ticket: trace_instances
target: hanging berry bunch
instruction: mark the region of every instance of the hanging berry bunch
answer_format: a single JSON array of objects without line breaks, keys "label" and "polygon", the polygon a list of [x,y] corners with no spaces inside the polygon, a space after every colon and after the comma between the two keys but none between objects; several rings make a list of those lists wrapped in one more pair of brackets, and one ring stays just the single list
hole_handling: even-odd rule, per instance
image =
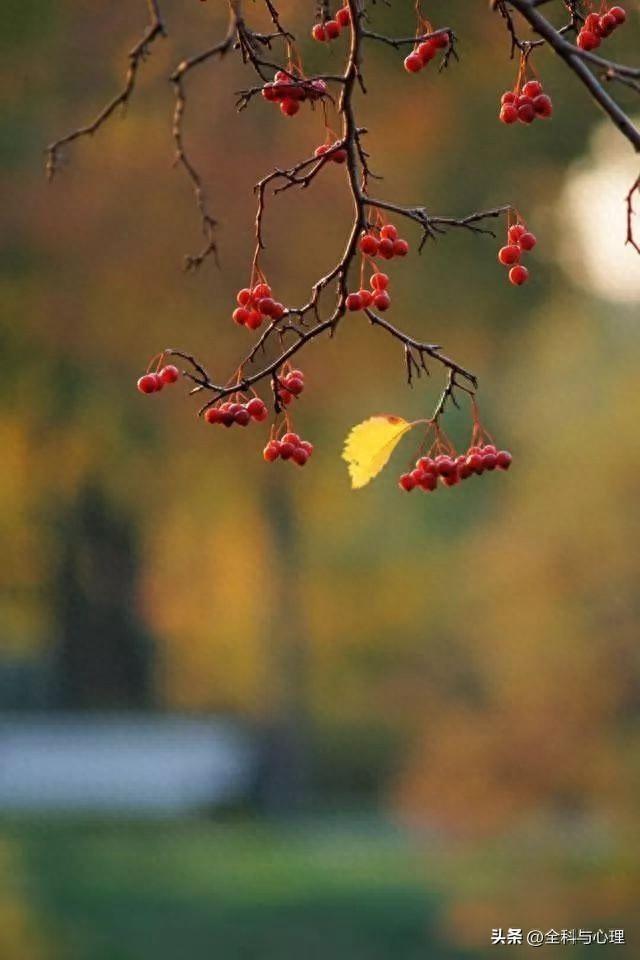
[{"label": "hanging berry bunch", "polygon": [[329,42],[339,37],[342,30],[350,25],[351,21],[351,17],[349,7],[345,5],[336,11],[335,17],[322,20],[314,25],[311,32],[312,38],[318,42]]},{"label": "hanging berry bunch", "polygon": [[416,40],[413,50],[404,60],[404,69],[410,73],[418,73],[432,61],[437,55],[439,50],[445,51],[450,47],[451,37],[448,30],[434,31],[432,25],[429,20],[423,17],[418,6],[417,12]]},{"label": "hanging berry bunch", "polygon": [[165,385],[170,385],[176,382],[180,378],[180,373],[177,367],[171,364],[163,365],[164,355],[161,354],[151,362],[150,367],[155,363],[156,367],[155,372],[148,369],[146,373],[137,380],[137,389],[144,394],[151,394],[161,391]]},{"label": "hanging berry bunch", "polygon": [[544,93],[542,83],[536,78],[529,78],[533,71],[529,63],[529,53],[521,55],[519,70],[514,88],[504,92],[501,98],[501,105],[499,117],[502,122],[509,125],[519,122],[528,125],[538,118],[547,119],[551,117],[553,112],[553,105],[550,97]]},{"label": "hanging berry bunch", "polygon": [[537,238],[531,231],[527,230],[526,225],[519,217],[516,222],[509,226],[507,232],[507,244],[499,249],[498,260],[503,266],[509,267],[509,281],[518,287],[527,281],[529,277],[529,270],[520,263],[522,254],[531,251],[537,243]]},{"label": "hanging berry bunch", "polygon": [[276,395],[279,404],[286,406],[290,404],[293,399],[299,397],[304,390],[305,382],[304,373],[298,369],[292,369],[288,363],[284,365],[281,375],[275,377],[273,382]]},{"label": "hanging berry bunch", "polygon": [[335,134],[327,129],[327,137],[324,143],[319,145],[314,152],[314,156],[318,158],[324,158],[324,161],[332,161],[337,164],[344,164],[347,159],[347,152],[341,139],[332,139],[332,135],[335,138]]},{"label": "hanging berry bunch", "polygon": [[264,99],[270,102],[279,103],[281,112],[286,116],[291,117],[298,113],[302,102],[306,101],[313,103],[322,99],[328,95],[328,88],[324,80],[318,79],[309,80],[305,77],[300,61],[294,62],[290,59],[287,71],[279,70],[275,73],[273,82],[266,82],[263,86],[261,92]]},{"label": "hanging berry bunch", "polygon": [[368,231],[361,236],[359,243],[359,248],[362,254],[370,258],[381,257],[388,260],[398,257],[405,257],[409,251],[409,243],[404,239],[399,237],[398,227],[390,223],[386,223],[378,212],[376,223],[372,225]]},{"label": "hanging berry bunch", "polygon": [[273,462],[278,459],[289,460],[299,466],[304,466],[313,452],[313,446],[309,441],[301,440],[298,434],[287,429],[280,439],[275,436],[268,442],[263,451],[263,457],[266,462]]},{"label": "hanging berry bunch", "polygon": [[[265,319],[280,320],[287,310],[281,302],[274,300],[271,288],[266,282],[260,271],[254,268],[254,273],[251,286],[239,290],[236,297],[238,306],[234,311],[232,317],[237,324],[253,331],[259,328]],[[253,283],[256,272],[260,278],[258,283]]]},{"label": "hanging berry bunch", "polygon": [[242,394],[236,393],[231,399],[207,408],[204,415],[206,422],[210,424],[218,424],[229,428],[235,424],[246,428],[252,420],[260,422],[265,420],[268,415],[267,406],[261,398],[255,396],[247,401]]},{"label": "hanging berry bunch", "polygon": [[602,40],[610,36],[626,19],[626,12],[624,8],[618,5],[609,7],[605,3],[600,13],[590,13],[585,19],[584,23],[577,36],[577,43],[580,48],[587,51],[593,50],[600,46]]}]

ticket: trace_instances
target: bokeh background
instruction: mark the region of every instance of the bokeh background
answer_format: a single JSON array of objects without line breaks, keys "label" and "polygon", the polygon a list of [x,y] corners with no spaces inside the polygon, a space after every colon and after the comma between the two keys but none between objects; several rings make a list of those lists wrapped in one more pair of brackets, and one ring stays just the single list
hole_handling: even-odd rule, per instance
[{"label": "bokeh background", "polygon": [[[367,95],[358,105],[382,196],[455,216],[511,200],[539,236],[527,287],[512,289],[495,257],[499,241],[461,231],[394,266],[393,322],[445,347],[480,375],[482,418],[515,459],[514,468],[431,498],[399,495],[394,480],[411,454],[409,440],[383,475],[363,491],[352,493],[339,451],[349,427],[376,412],[425,417],[441,388],[440,372],[408,391],[397,346],[356,316],[303,356],[308,385],[295,422],[317,449],[305,471],[263,465],[261,428],[225,432],[203,427],[180,387],[143,400],[134,385],[152,355],[167,345],[192,350],[223,378],[247,345],[228,317],[252,255],[253,184],[264,172],[306,156],[323,138],[321,114],[305,110],[291,121],[261,100],[237,117],[232,92],[254,81],[235,57],[208,65],[190,79],[186,135],[220,222],[221,266],[184,276],[180,262],[201,243],[189,185],[172,165],[170,69],[222,35],[224,4],[164,2],[170,37],[154,46],[125,119],[116,117],[94,138],[71,146],[57,181],[48,186],[42,172],[45,144],[93,116],[120,84],[126,52],[144,28],[144,4],[97,4],[84,0],[4,0],[0,13],[2,248],[0,303],[3,349],[0,414],[2,563],[0,575],[0,954],[4,960],[128,960],[293,958],[474,960],[528,947],[490,947],[493,927],[625,929],[628,946],[544,947],[545,956],[636,954],[640,753],[638,393],[640,259],[624,246],[624,194],[637,174],[630,149],[548,52],[534,61],[555,102],[554,121],[516,130],[497,123],[495,106],[516,75],[503,25],[481,4],[435,2],[425,12],[460,35],[460,64],[410,77],[392,48],[367,49]],[[335,166],[303,193],[281,195],[268,205],[265,268],[280,298],[297,304],[335,259],[351,216],[341,169]],[[402,36],[414,30],[412,3],[375,7],[376,26]],[[308,70],[340,69],[345,43],[319,48],[304,40],[300,47]],[[640,26],[636,12],[610,42],[618,59],[631,58]],[[313,6],[281,0],[283,18],[306,39]],[[468,441],[466,410],[446,420],[455,442]]]}]

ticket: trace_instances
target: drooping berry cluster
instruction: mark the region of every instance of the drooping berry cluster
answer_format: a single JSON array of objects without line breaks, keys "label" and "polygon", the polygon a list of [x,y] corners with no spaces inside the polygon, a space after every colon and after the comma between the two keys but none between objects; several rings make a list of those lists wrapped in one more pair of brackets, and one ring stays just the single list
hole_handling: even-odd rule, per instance
[{"label": "drooping berry cluster", "polygon": [[322,99],[328,92],[327,84],[321,79],[307,80],[300,74],[297,79],[293,72],[296,68],[292,67],[290,74],[278,70],[275,75],[274,81],[265,83],[262,89],[262,97],[268,101],[279,103],[281,112],[285,115],[290,117],[297,114],[303,101],[309,101],[313,102]]},{"label": "drooping berry cluster", "polygon": [[449,36],[446,32],[438,33],[426,40],[416,45],[411,53],[404,59],[404,67],[407,72],[412,73],[417,73],[425,67],[430,61],[436,57],[439,49],[445,50],[449,45]]},{"label": "drooping berry cluster", "polygon": [[229,428],[235,424],[245,427],[253,420],[258,421],[264,421],[268,415],[268,409],[262,398],[254,397],[245,402],[238,400],[226,401],[208,408],[203,416],[207,423],[222,425]]},{"label": "drooping berry cluster", "polygon": [[286,312],[284,305],[273,298],[271,287],[265,282],[261,281],[252,287],[243,288],[239,290],[236,297],[238,306],[234,311],[232,316],[234,321],[240,326],[244,326],[251,330],[257,330],[266,318],[277,320],[281,319]]},{"label": "drooping berry cluster", "polygon": [[371,290],[363,288],[356,292],[348,294],[345,303],[346,309],[350,311],[357,311],[373,307],[379,311],[383,312],[387,310],[391,303],[391,299],[387,289],[389,284],[389,276],[381,272],[377,271],[372,274],[370,281]]},{"label": "drooping berry cluster", "polygon": [[522,253],[531,251],[537,243],[537,239],[534,234],[528,231],[524,223],[518,222],[509,227],[507,233],[508,243],[498,251],[498,260],[504,266],[510,267],[509,274],[509,279],[512,284],[519,286],[526,282],[529,277],[529,270],[520,263]]},{"label": "drooping berry cluster", "polygon": [[398,257],[405,257],[409,251],[409,245],[407,241],[399,237],[398,229],[392,223],[382,225],[376,234],[376,227],[363,234],[359,242],[359,250],[369,258],[381,257],[388,260]]},{"label": "drooping berry cluster", "polygon": [[426,492],[432,492],[437,489],[439,480],[444,486],[451,487],[475,474],[479,475],[486,471],[492,471],[496,469],[508,470],[512,461],[512,455],[506,450],[498,451],[493,444],[470,446],[466,454],[456,456],[444,453],[434,456],[424,456],[417,459],[413,470],[400,476],[398,484],[401,489],[408,492],[418,488]]},{"label": "drooping berry cluster", "polygon": [[164,366],[156,372],[149,372],[140,377],[137,382],[137,389],[144,394],[149,394],[161,391],[165,385],[169,385],[175,383],[179,378],[180,374],[178,368],[170,364]]},{"label": "drooping berry cluster", "polygon": [[503,93],[501,100],[501,107],[499,117],[502,122],[509,125],[518,122],[529,124],[537,118],[551,118],[553,111],[553,105],[550,97],[544,93],[542,83],[537,80],[530,80],[525,83],[520,92],[516,89]]},{"label": "drooping berry cluster", "polygon": [[295,398],[299,397],[303,391],[305,386],[304,373],[298,369],[289,369],[282,374],[277,380],[277,397],[280,403],[286,406]]},{"label": "drooping berry cluster", "polygon": [[626,12],[623,7],[615,5],[601,13],[590,13],[585,19],[584,24],[577,35],[577,43],[580,48],[587,51],[593,50],[600,46],[602,40],[607,38],[614,30],[626,21]]},{"label": "drooping berry cluster", "polygon": [[309,442],[301,439],[298,434],[291,432],[287,432],[279,440],[275,438],[271,439],[264,448],[263,455],[265,461],[269,462],[273,462],[278,459],[286,460],[290,460],[299,466],[304,466],[313,452],[313,445]]},{"label": "drooping berry cluster", "polygon": [[348,6],[344,6],[336,11],[335,18],[315,24],[311,32],[312,38],[319,42],[328,42],[337,38],[343,29],[349,26],[351,22],[351,16]]},{"label": "drooping berry cluster", "polygon": [[347,152],[343,145],[343,141],[337,140],[333,142],[326,142],[320,145],[315,149],[314,154],[318,158],[325,157],[326,161],[332,161],[338,164],[344,164],[347,158]]}]

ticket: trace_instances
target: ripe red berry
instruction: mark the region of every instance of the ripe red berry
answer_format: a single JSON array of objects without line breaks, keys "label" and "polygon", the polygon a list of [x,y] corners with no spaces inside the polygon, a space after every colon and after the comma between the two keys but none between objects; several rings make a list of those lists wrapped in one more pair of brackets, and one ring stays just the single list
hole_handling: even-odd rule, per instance
[{"label": "ripe red berry", "polygon": [[137,380],[137,389],[144,394],[150,394],[157,391],[156,382],[156,374],[145,374]]},{"label": "ripe red berry", "polygon": [[350,25],[351,21],[351,17],[349,8],[345,6],[339,9],[336,13],[335,18],[341,27],[346,27]]},{"label": "ripe red berry", "polygon": [[543,118],[548,118],[552,116],[553,110],[552,100],[546,94],[542,94],[533,99],[533,105],[536,116]]},{"label": "ripe red berry", "polygon": [[406,473],[401,475],[398,482],[399,487],[406,492],[410,492],[414,489],[416,485],[414,479],[410,473]]},{"label": "ripe red berry", "polygon": [[378,247],[378,251],[379,255],[386,259],[391,259],[394,254],[394,242],[387,238],[382,238],[379,242]]},{"label": "ripe red berry", "polygon": [[362,253],[368,256],[376,256],[378,252],[379,244],[377,239],[372,234],[366,234],[359,240],[359,246]]},{"label": "ripe red berry", "polygon": [[620,25],[624,23],[626,19],[626,13],[625,9],[620,6],[613,6],[608,12],[610,16],[614,17],[618,25]]},{"label": "ripe red berry", "polygon": [[254,286],[252,293],[253,298],[258,301],[264,298],[268,298],[272,296],[272,291],[270,286],[267,283],[261,282]]},{"label": "ripe red berry", "polygon": [[372,288],[378,291],[387,290],[389,283],[389,276],[381,272],[377,272],[372,275],[370,283]]},{"label": "ripe red berry", "polygon": [[528,100],[524,102],[520,102],[517,108],[518,120],[523,123],[528,124],[532,122],[535,118],[535,113],[532,101]]},{"label": "ripe red berry", "polygon": [[159,373],[160,380],[165,384],[171,384],[176,382],[179,378],[180,374],[178,369],[176,366],[169,364],[162,368]]},{"label": "ripe red berry", "polygon": [[232,317],[235,322],[239,325],[246,325],[250,315],[251,311],[243,307],[239,307],[234,310]]},{"label": "ripe red berry", "polygon": [[281,101],[280,108],[282,113],[287,116],[291,117],[295,115],[299,111],[300,107],[298,101],[290,98],[287,98]]},{"label": "ripe red berry", "polygon": [[373,300],[373,304],[376,309],[383,312],[389,308],[391,301],[389,294],[385,291],[380,291],[374,295]]},{"label": "ripe red berry", "polygon": [[362,302],[359,293],[350,293],[346,298],[345,305],[347,310],[352,311],[358,311],[362,309]]},{"label": "ripe red berry", "polygon": [[420,483],[421,489],[425,491],[434,491],[437,489],[438,481],[438,475],[433,469],[428,471],[424,471]]},{"label": "ripe red berry", "polygon": [[304,466],[308,459],[308,455],[302,446],[297,446],[294,450],[292,457],[293,461],[300,466]]},{"label": "ripe red berry", "polygon": [[526,267],[519,264],[509,270],[509,279],[512,284],[517,285],[521,285],[526,282],[529,276],[529,272]]},{"label": "ripe red berry", "polygon": [[449,44],[449,35],[441,31],[431,38],[430,42],[433,43],[436,48],[441,49],[445,49]]},{"label": "ripe red berry", "polygon": [[245,321],[245,325],[251,330],[255,330],[259,328],[262,322],[262,316],[258,310],[249,310]]},{"label": "ripe red berry", "polygon": [[485,452],[482,456],[483,464],[483,468],[491,471],[495,469],[497,465],[497,456],[495,452]]},{"label": "ripe red berry", "polygon": [[293,455],[295,448],[293,443],[283,441],[280,443],[280,447],[279,452],[282,459],[286,460],[290,459]]},{"label": "ripe red berry", "polygon": [[343,148],[338,149],[332,154],[331,159],[336,163],[341,164],[346,162],[347,158],[347,151]]},{"label": "ripe red berry", "polygon": [[508,470],[512,462],[512,456],[507,450],[502,450],[497,453],[497,467],[503,470]]},{"label": "ripe red berry", "polygon": [[532,100],[543,92],[543,86],[538,80],[531,80],[524,84],[522,90],[522,94]]},{"label": "ripe red berry", "polygon": [[518,110],[514,104],[505,104],[500,111],[499,118],[504,124],[510,125],[518,121]]},{"label": "ripe red berry", "polygon": [[282,436],[281,441],[283,443],[291,443],[294,447],[298,446],[300,442],[300,438],[298,434],[294,432],[287,432]]},{"label": "ripe red berry", "polygon": [[537,239],[533,233],[527,231],[521,235],[519,242],[520,247],[524,250],[529,252],[536,245]]},{"label": "ripe red berry", "polygon": [[262,89],[261,94],[263,98],[269,101],[273,101],[277,99],[278,94],[276,89],[273,83],[265,83]]},{"label": "ripe red berry", "polygon": [[603,38],[607,37],[615,30],[618,25],[618,23],[616,19],[610,12],[600,16],[596,31],[595,32]]},{"label": "ripe red berry", "polygon": [[327,38],[326,30],[324,25],[320,23],[314,25],[311,32],[313,39],[319,42],[325,42]]},{"label": "ripe red berry", "polygon": [[241,426],[247,426],[252,418],[246,406],[242,406],[240,410],[236,411],[234,415],[234,419],[237,424]]},{"label": "ripe red berry", "polygon": [[416,73],[420,71],[423,66],[423,62],[420,56],[416,53],[411,53],[404,59],[404,67],[407,72]]},{"label": "ripe red berry", "polygon": [[407,241],[399,238],[394,241],[393,246],[393,250],[394,256],[398,256],[402,257],[406,256],[409,251],[409,245]]},{"label": "ripe red berry", "polygon": [[471,471],[479,475],[483,472],[484,468],[483,457],[480,453],[475,452],[466,457],[466,464]]},{"label": "ripe red berry", "polygon": [[247,404],[247,411],[252,418],[257,421],[263,421],[268,415],[268,411],[266,405],[262,399],[258,397],[253,397]]},{"label": "ripe red berry", "polygon": [[588,31],[597,32],[599,24],[600,18],[599,14],[595,13],[589,13],[586,17],[584,23],[583,29]]},{"label": "ripe red berry", "polygon": [[517,95],[512,91],[506,91],[501,98],[501,105],[514,104],[517,99]]},{"label": "ripe red berry", "polygon": [[263,453],[264,460],[268,462],[273,462],[279,457],[280,453],[280,444],[276,441],[270,441],[265,447]]},{"label": "ripe red berry", "polygon": [[209,407],[204,414],[204,418],[207,423],[211,424],[215,424],[220,422],[220,414],[218,408],[214,407]]},{"label": "ripe red berry", "polygon": [[252,298],[252,291],[248,288],[242,288],[238,293],[236,298],[237,302],[240,306],[246,306],[251,302]]},{"label": "ripe red berry", "polygon": [[441,456],[436,463],[436,472],[442,477],[449,477],[453,475],[456,470],[456,466],[452,458],[447,456]]},{"label": "ripe red berry", "polygon": [[288,405],[292,401],[293,397],[292,393],[285,389],[281,389],[278,393],[279,400],[285,405]]},{"label": "ripe red berry", "polygon": [[359,298],[360,296],[362,310],[371,306],[373,301],[373,294],[369,291],[365,289],[361,289],[358,293]]},{"label": "ripe red berry", "polygon": [[601,41],[597,34],[594,32],[582,29],[578,35],[577,39],[577,43],[580,48],[584,50],[589,51],[596,49],[600,45]]},{"label": "ripe red berry", "polygon": [[396,227],[392,224],[387,224],[381,227],[380,234],[381,238],[390,240],[395,241],[398,236],[398,231]]},{"label": "ripe red berry", "polygon": [[501,248],[498,253],[498,259],[501,264],[506,265],[511,265],[518,262],[520,258],[520,248],[515,244],[510,244]]},{"label": "ripe red berry", "polygon": [[300,377],[290,376],[286,380],[286,388],[289,393],[295,396],[297,396],[303,391],[304,387],[304,381]]},{"label": "ripe red berry", "polygon": [[419,44],[417,50],[415,51],[420,58],[423,65],[428,64],[436,55],[438,49],[430,39]]},{"label": "ripe red berry", "polygon": [[508,232],[508,238],[510,243],[518,244],[521,237],[526,231],[524,224],[516,223],[509,227]]},{"label": "ripe red berry", "polygon": [[337,38],[340,34],[341,30],[340,23],[336,20],[330,20],[325,23],[325,29],[326,35],[328,40],[332,40]]},{"label": "ripe red berry", "polygon": [[271,315],[274,320],[278,320],[282,318],[286,312],[285,308],[283,304],[279,302],[275,302],[272,314]]}]

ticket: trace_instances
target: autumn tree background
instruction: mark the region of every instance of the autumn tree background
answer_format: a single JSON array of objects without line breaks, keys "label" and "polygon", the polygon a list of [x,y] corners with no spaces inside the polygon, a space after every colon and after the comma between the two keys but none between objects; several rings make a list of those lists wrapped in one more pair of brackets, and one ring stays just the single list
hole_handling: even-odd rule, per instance
[{"label": "autumn tree background", "polygon": [[[190,79],[187,135],[219,221],[220,269],[209,261],[194,275],[180,272],[200,228],[187,180],[173,167],[171,69],[227,27],[222,3],[165,3],[171,37],[154,45],[124,119],[116,117],[93,138],[72,146],[53,185],[43,178],[43,149],[52,139],[93,115],[121,81],[124,56],[145,23],[138,5],[5,0],[2,11],[2,327],[4,354],[0,412],[2,525],[7,559],[0,574],[3,709],[188,711],[233,715],[277,747],[286,759],[247,829],[204,823],[133,831],[7,823],[1,837],[0,944],[9,960],[143,958],[156,931],[154,958],[188,947],[196,958],[222,941],[226,957],[259,956],[392,957],[485,957],[492,926],[622,928],[637,938],[639,693],[636,507],[640,259],[625,243],[625,194],[637,174],[637,161],[570,72],[544,49],[534,63],[554,101],[553,121],[528,128],[502,126],[495,111],[517,70],[505,24],[483,4],[429,3],[429,18],[456,30],[460,60],[445,71],[408,76],[395,50],[371,45],[360,112],[386,197],[460,215],[510,200],[523,212],[538,238],[529,285],[511,288],[495,255],[501,239],[453,232],[394,266],[393,318],[467,362],[480,378],[483,417],[516,461],[510,474],[429,500],[401,496],[394,486],[405,459],[364,491],[351,492],[339,453],[347,429],[376,411],[428,417],[443,385],[437,375],[408,387],[400,354],[358,316],[305,353],[307,388],[296,419],[317,448],[304,472],[263,465],[255,432],[208,430],[175,392],[144,401],[134,384],[151,353],[177,341],[231,369],[242,341],[228,314],[253,251],[254,184],[265,172],[308,155],[324,136],[318,112],[287,119],[262,101],[237,114],[233,92],[254,82],[236,56],[213,62]],[[309,188],[271,201],[269,276],[299,303],[342,244],[352,213],[337,165]],[[328,49],[307,39],[314,9],[282,0],[282,18],[296,24],[308,72],[341,69],[343,41]],[[410,35],[416,26],[412,5],[375,5],[376,25],[393,35]],[[640,24],[632,3],[627,24],[615,37],[616,59],[632,63]],[[450,410],[446,429],[462,445],[469,434],[466,411]],[[125,915],[134,918],[116,952],[114,932]],[[638,97],[630,87],[616,94],[633,115]],[[630,947],[592,947],[605,957]],[[129,874],[133,848],[140,872]]]}]

